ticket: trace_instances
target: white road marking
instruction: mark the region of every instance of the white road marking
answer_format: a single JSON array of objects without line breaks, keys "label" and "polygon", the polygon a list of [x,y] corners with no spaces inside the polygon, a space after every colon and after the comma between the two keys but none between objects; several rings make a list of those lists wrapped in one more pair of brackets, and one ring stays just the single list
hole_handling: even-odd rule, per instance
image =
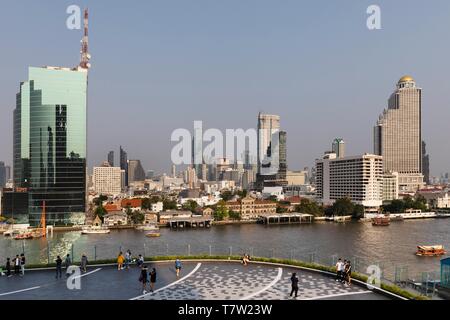
[{"label": "white road marking", "polygon": [[192,276],[201,266],[201,263],[198,263],[196,266],[190,273],[176,281],[173,282],[152,292],[142,295],[138,296],[138,297],[132,298],[129,300],[138,300],[151,295],[155,294],[160,291],[164,290],[181,282]]},{"label": "white road marking", "polygon": [[373,293],[373,291],[363,291],[361,292],[355,292],[343,293],[331,295],[322,296],[312,297],[314,298],[300,299],[303,300],[318,300],[322,299],[338,297],[343,296],[357,295],[364,294]]},{"label": "white road marking", "polygon": [[37,286],[35,287],[30,288],[14,291],[5,293],[1,293],[0,296],[12,295],[13,294],[29,291],[41,288],[41,286]]},{"label": "white road marking", "polygon": [[267,286],[260,290],[245,297],[240,299],[241,300],[248,300],[266,291],[275,285],[282,277],[283,272],[282,268],[278,268],[278,273],[275,279]]},{"label": "white road marking", "polygon": [[73,279],[76,279],[84,277],[99,271],[102,269],[100,268],[98,268],[94,270],[86,273],[79,276],[74,277]]}]

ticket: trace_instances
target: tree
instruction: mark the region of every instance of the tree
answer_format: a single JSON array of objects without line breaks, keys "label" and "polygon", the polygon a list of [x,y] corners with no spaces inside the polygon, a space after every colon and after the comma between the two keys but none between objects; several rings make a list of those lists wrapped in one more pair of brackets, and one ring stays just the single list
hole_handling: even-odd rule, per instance
[{"label": "tree", "polygon": [[99,217],[103,222],[104,218],[104,217],[107,213],[106,209],[100,204],[101,205],[97,206],[94,212],[94,216],[99,216]]},{"label": "tree", "polygon": [[134,213],[133,211],[129,217],[133,224],[141,224],[143,223],[145,219],[145,215],[140,211],[135,211]]},{"label": "tree", "polygon": [[281,214],[284,213],[288,212],[288,209],[284,207],[278,206],[277,205],[276,212]]},{"label": "tree", "polygon": [[245,190],[239,190],[235,192],[235,195],[239,196],[241,198],[245,198],[247,196],[248,192],[248,191],[244,189]]},{"label": "tree", "polygon": [[354,206],[350,199],[348,198],[343,198],[335,201],[335,202],[331,208],[331,211],[333,215],[338,216],[352,215],[354,211]]},{"label": "tree", "polygon": [[214,219],[217,221],[222,221],[226,219],[228,217],[229,211],[225,204],[225,202],[226,201],[223,200],[219,201],[214,212]]},{"label": "tree", "polygon": [[230,191],[223,191],[221,194],[222,199],[226,202],[227,201],[231,200],[233,197],[233,193]]},{"label": "tree", "polygon": [[240,212],[236,212],[231,210],[232,211],[229,211],[228,215],[231,220],[240,221],[241,219],[241,214]]},{"label": "tree", "polygon": [[417,197],[414,202],[413,208],[417,210],[427,211],[428,207],[427,204],[427,200],[421,195]]},{"label": "tree", "polygon": [[398,200],[393,200],[390,204],[384,205],[382,208],[384,212],[389,213],[403,213],[405,210],[405,206],[404,201],[396,199]]},{"label": "tree", "polygon": [[177,205],[176,201],[166,199],[166,200],[163,201],[163,209],[164,211],[171,210],[175,210],[177,209]]},{"label": "tree", "polygon": [[360,219],[364,217],[365,210],[363,205],[354,205],[353,215],[352,213],[352,215],[354,219]]},{"label": "tree", "polygon": [[199,206],[197,202],[193,200],[189,200],[183,205],[183,209],[186,210],[190,211],[194,213]]},{"label": "tree", "polygon": [[309,200],[310,199],[301,199],[300,205],[296,206],[296,211],[300,213],[309,214],[311,214],[315,216],[323,216],[324,214],[324,208],[321,206],[317,204],[317,202]]},{"label": "tree", "polygon": [[93,203],[97,206],[100,206],[104,201],[108,200],[108,197],[104,195],[100,195],[99,197],[93,199]]}]

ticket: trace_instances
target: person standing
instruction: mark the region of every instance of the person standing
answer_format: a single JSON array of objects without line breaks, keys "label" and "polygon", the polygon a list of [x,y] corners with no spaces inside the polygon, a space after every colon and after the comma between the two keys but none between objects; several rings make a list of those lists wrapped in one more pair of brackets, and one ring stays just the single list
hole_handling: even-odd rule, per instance
[{"label": "person standing", "polygon": [[56,279],[58,279],[58,275],[60,279],[62,276],[62,262],[63,262],[59,255],[58,254],[56,261],[55,259],[56,265]]},{"label": "person standing", "polygon": [[11,277],[12,276],[11,273],[11,262],[9,257],[8,256],[6,263],[6,275],[7,277]]},{"label": "person standing", "polygon": [[298,292],[299,288],[298,286],[299,280],[296,273],[293,273],[291,279],[291,290],[290,297],[292,297],[295,292],[295,298],[299,297],[298,296]]},{"label": "person standing", "polygon": [[25,263],[26,261],[24,253],[22,253],[21,256],[21,265],[20,263],[21,269],[21,276],[24,276],[25,272]]},{"label": "person standing", "polygon": [[344,264],[343,263],[341,258],[340,257],[336,264],[336,277],[335,281],[342,281],[342,273]]},{"label": "person standing", "polygon": [[177,258],[175,262],[176,276],[179,277],[182,266],[181,261]]},{"label": "person standing", "polygon": [[154,288],[156,281],[156,269],[154,268],[152,268],[152,270],[150,274],[150,288],[151,292],[154,292]]},{"label": "person standing", "polygon": [[87,269],[88,260],[86,255],[84,253],[81,258],[81,263],[80,267],[85,274],[87,270],[86,267]]},{"label": "person standing", "polygon": [[123,252],[120,252],[117,258],[118,270],[122,270],[123,268],[123,264],[125,259],[122,253]]},{"label": "person standing", "polygon": [[139,280],[142,284],[143,295],[147,293],[146,288],[147,290],[148,276],[148,271],[147,266],[144,265],[141,270],[141,274]]},{"label": "person standing", "polygon": [[351,278],[352,268],[351,263],[352,262],[348,261],[345,267],[345,282],[347,286],[350,286],[351,284]]},{"label": "person standing", "polygon": [[71,261],[70,254],[67,254],[64,262],[66,270],[66,277],[69,277],[69,268],[71,265]]},{"label": "person standing", "polygon": [[20,260],[19,255],[16,255],[15,259],[14,260],[14,273],[15,275],[19,275],[20,274],[20,270],[21,258]]},{"label": "person standing", "polygon": [[137,260],[137,265],[138,267],[142,267],[142,266],[144,263],[144,259],[142,255],[140,253]]},{"label": "person standing", "polygon": [[131,261],[131,251],[129,250],[127,250],[125,254],[125,258],[124,263],[125,261],[125,267],[128,271],[129,268],[129,265]]}]

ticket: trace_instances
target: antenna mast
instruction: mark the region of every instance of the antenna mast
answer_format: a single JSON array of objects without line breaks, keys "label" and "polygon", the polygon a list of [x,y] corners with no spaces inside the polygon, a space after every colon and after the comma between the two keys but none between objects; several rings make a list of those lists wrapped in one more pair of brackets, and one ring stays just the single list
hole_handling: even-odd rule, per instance
[{"label": "antenna mast", "polygon": [[88,69],[92,66],[89,62],[91,57],[88,51],[88,43],[89,45],[88,34],[89,25],[88,22],[88,9],[84,9],[84,35],[82,40],[81,51],[81,56],[80,67],[84,69]]}]

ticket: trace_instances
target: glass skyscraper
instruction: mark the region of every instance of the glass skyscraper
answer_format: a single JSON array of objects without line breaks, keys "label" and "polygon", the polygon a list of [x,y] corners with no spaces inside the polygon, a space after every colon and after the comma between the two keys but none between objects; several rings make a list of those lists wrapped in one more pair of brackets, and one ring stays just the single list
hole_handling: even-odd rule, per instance
[{"label": "glass skyscraper", "polygon": [[21,83],[14,112],[14,181],[16,186],[29,188],[29,223],[36,226],[39,222],[42,210],[43,200],[46,204],[47,223],[52,224],[70,223],[75,216],[84,215],[86,207],[86,134],[87,90],[88,74],[87,69],[77,68],[73,69],[52,67],[29,67],[28,81]]}]

